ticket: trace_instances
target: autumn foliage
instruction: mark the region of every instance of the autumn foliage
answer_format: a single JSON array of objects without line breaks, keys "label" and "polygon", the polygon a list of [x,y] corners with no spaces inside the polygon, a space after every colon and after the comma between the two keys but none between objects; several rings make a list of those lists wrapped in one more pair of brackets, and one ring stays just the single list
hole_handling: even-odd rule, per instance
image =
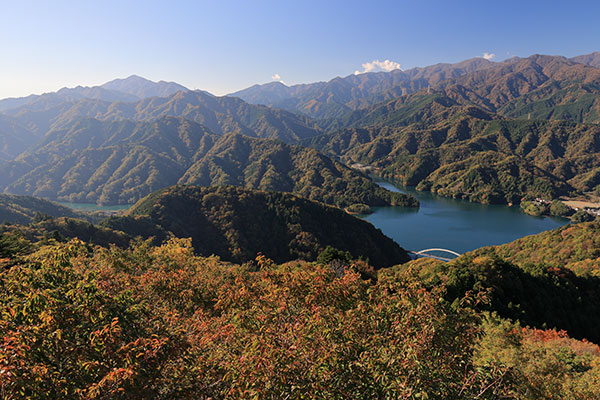
[{"label": "autumn foliage", "polygon": [[[128,399],[151,398],[163,399],[236,398],[419,399],[497,398],[498,393],[513,395],[524,387],[523,379],[543,378],[545,372],[518,370],[521,360],[534,357],[537,346],[550,355],[555,351],[539,331],[528,331],[489,322],[477,311],[483,293],[470,292],[454,303],[447,302],[443,285],[430,289],[394,270],[379,270],[376,279],[363,279],[357,269],[365,267],[348,263],[342,270],[318,263],[294,262],[278,265],[262,255],[241,266],[194,255],[190,240],[175,239],[155,248],[148,242],[138,242],[129,249],[92,247],[76,239],[65,244],[46,245],[0,274],[0,298],[3,306],[0,321],[0,389],[1,398]],[[598,353],[596,345],[581,343],[560,334],[556,339],[574,351],[587,353],[584,369],[598,372]],[[526,355],[516,359],[496,357],[503,344],[514,336],[513,345]],[[580,383],[570,371],[572,382],[582,385],[598,376],[588,373]]]},{"label": "autumn foliage", "polygon": [[439,290],[429,291],[415,285],[407,285],[383,273],[374,286],[349,268],[341,278],[328,266],[310,264],[277,266],[264,257],[244,266],[222,264],[217,258],[195,258],[189,240],[174,240],[158,248],[141,242],[129,250],[90,248],[78,241],[43,249],[30,256],[27,262],[2,272],[0,288],[3,310],[1,319],[0,388],[3,398],[279,398],[285,394],[293,398],[375,398],[380,397],[409,398],[425,393],[456,397],[463,390],[462,381],[470,372],[470,352],[477,335],[477,316],[466,306],[453,310],[445,303]]}]

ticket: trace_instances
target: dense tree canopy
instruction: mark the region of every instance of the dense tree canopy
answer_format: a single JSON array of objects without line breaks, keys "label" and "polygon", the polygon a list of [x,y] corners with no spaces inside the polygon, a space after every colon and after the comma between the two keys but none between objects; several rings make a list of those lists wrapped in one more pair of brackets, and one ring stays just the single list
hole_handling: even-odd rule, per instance
[{"label": "dense tree canopy", "polygon": [[278,262],[282,262],[297,259],[315,260],[321,251],[328,245],[351,253],[354,259],[361,257],[377,267],[389,266],[409,260],[408,254],[391,239],[367,222],[350,215],[340,209],[280,192],[264,192],[228,186],[220,187],[198,187],[181,185],[164,189],[150,195],[136,204],[125,217],[113,217],[103,223],[106,227],[145,237],[156,236],[159,240],[166,238],[169,232],[178,237],[191,237],[196,253],[208,256],[214,254],[226,260],[240,262],[253,260],[259,252]]}]

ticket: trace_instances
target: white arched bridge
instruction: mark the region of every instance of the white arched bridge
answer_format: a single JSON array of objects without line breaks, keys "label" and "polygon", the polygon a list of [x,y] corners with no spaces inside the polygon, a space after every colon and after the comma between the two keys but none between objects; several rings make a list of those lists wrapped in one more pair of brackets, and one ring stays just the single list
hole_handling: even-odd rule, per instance
[{"label": "white arched bridge", "polygon": [[457,257],[461,256],[461,254],[451,250],[439,248],[432,248],[430,249],[426,249],[418,251],[409,251],[407,252],[415,256],[415,258],[426,257],[435,259],[443,261],[451,261],[452,258],[437,256],[430,253],[442,253],[451,255]]}]

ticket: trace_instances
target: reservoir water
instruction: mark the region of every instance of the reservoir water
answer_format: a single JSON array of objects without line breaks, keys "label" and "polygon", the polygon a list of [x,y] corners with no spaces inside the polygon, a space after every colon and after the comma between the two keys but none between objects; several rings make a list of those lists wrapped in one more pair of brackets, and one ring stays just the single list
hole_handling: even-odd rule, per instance
[{"label": "reservoir water", "polygon": [[[412,194],[420,201],[419,209],[403,207],[373,207],[374,213],[360,216],[370,222],[407,250],[417,251],[430,248],[443,248],[463,253],[480,247],[507,243],[524,236],[557,228],[569,222],[567,219],[530,216],[520,211],[519,207],[511,207],[500,205],[485,205],[441,197],[427,192],[421,192],[405,187],[397,187],[387,182],[377,181],[379,185],[389,190]],[[114,212],[128,209],[132,205],[101,206],[94,204],[61,202],[60,204],[77,210]]]},{"label": "reservoir water", "polygon": [[132,206],[131,204],[127,205],[121,205],[103,206],[91,203],[81,203],[61,202],[57,203],[75,210],[92,212],[97,211],[103,211],[114,212],[128,209]]},{"label": "reservoir water", "polygon": [[360,216],[370,222],[405,249],[415,251],[431,248],[443,248],[461,253],[485,246],[504,244],[525,236],[557,228],[568,223],[567,219],[530,216],[520,211],[518,207],[511,207],[499,205],[484,205],[461,200],[450,199],[437,196],[428,192],[420,192],[410,188],[398,187],[386,182],[379,181],[378,184],[388,190],[413,194],[420,202],[420,209],[400,207],[385,207],[373,208],[374,213]]}]

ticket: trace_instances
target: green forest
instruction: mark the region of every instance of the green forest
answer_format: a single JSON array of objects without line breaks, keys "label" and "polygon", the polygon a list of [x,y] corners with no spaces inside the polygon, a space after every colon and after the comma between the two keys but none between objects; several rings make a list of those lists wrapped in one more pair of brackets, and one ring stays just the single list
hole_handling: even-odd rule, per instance
[{"label": "green forest", "polygon": [[258,252],[277,262],[299,259],[314,260],[328,246],[345,251],[349,251],[354,259],[361,258],[377,268],[386,267],[410,260],[407,252],[369,223],[350,215],[339,208],[326,205],[282,192],[264,192],[229,186],[219,187],[199,187],[180,185],[158,191],[144,198],[130,209],[126,216],[111,217],[101,223],[105,227],[124,232],[132,237],[155,238],[158,244],[170,235],[192,239],[192,243],[198,254],[209,256],[216,255],[227,261],[244,262],[254,259]]}]

